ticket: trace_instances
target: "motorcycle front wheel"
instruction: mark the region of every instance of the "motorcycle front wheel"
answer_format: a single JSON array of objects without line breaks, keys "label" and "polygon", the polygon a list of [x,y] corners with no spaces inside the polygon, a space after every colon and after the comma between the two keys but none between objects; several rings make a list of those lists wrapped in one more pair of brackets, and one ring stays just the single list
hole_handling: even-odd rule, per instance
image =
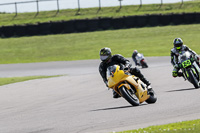
[{"label": "motorcycle front wheel", "polygon": [[125,100],[126,99],[131,105],[136,106],[137,106],[141,103],[139,103],[139,99],[137,97],[133,92],[133,94],[124,86],[123,86],[119,88],[119,90]]},{"label": "motorcycle front wheel", "polygon": [[194,75],[192,70],[189,70],[188,72],[191,83],[193,84],[195,88],[199,88],[198,80],[196,79],[195,75]]}]

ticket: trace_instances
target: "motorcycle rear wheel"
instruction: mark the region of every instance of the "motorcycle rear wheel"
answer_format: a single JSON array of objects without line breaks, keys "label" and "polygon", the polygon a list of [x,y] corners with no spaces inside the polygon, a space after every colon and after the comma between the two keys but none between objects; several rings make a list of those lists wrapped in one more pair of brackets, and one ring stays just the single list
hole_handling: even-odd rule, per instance
[{"label": "motorcycle rear wheel", "polygon": [[140,104],[139,101],[139,100],[135,94],[131,94],[131,92],[124,86],[123,86],[119,88],[119,90],[125,100],[126,99],[131,105],[136,106],[138,106]]},{"label": "motorcycle rear wheel", "polygon": [[145,101],[149,104],[155,103],[157,101],[157,97],[153,89],[148,92],[150,96],[149,99],[148,99]]},{"label": "motorcycle rear wheel", "polygon": [[146,62],[144,60],[142,63],[141,61],[142,67],[143,68],[148,68],[148,66]]}]

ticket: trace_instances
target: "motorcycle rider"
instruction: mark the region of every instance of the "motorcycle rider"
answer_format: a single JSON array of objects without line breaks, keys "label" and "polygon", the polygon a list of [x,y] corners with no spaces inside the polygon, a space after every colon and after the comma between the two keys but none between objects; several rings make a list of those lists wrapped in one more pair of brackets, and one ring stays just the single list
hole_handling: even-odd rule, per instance
[{"label": "motorcycle rider", "polygon": [[[112,55],[111,50],[110,48],[106,47],[105,47],[101,49],[99,55],[100,53],[100,58],[102,62],[100,63],[99,68],[100,75],[102,76],[103,80],[107,87],[108,87],[108,83],[106,75],[107,68],[112,65],[116,64],[121,66],[123,65],[126,67],[123,69],[130,69],[130,72],[131,74],[136,76],[140,78],[147,86],[147,87],[149,90],[153,88],[150,87],[150,83],[144,76],[140,71],[139,69],[135,67],[136,68],[131,68],[131,66],[130,61],[125,58],[121,55],[120,54]],[[117,98],[121,96],[113,90],[113,98]]]},{"label": "motorcycle rider", "polygon": [[199,57],[195,52],[185,45],[184,46],[183,42],[181,38],[175,38],[173,42],[174,46],[175,47],[171,49],[171,62],[174,67],[172,74],[173,77],[182,76],[183,76],[182,72],[177,72],[181,69],[180,68],[178,64],[178,59],[179,53],[183,52],[184,51],[188,51],[194,55],[196,61],[199,66],[200,66],[200,62]]},{"label": "motorcycle rider", "polygon": [[138,51],[136,50],[134,50],[132,56],[133,61],[134,61],[136,66],[140,64],[138,63],[137,62],[136,57],[138,53]]}]

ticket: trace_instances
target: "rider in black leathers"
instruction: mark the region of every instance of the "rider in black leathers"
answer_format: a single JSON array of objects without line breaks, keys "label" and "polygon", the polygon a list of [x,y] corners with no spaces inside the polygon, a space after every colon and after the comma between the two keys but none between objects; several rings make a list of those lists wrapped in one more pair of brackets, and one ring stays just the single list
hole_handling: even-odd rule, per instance
[{"label": "rider in black leathers", "polygon": [[[151,89],[150,84],[150,83],[144,76],[137,67],[133,68],[131,68],[131,66],[130,61],[125,58],[121,55],[120,54],[112,55],[111,53],[111,49],[106,47],[100,50],[100,58],[102,62],[100,63],[99,68],[100,75],[102,76],[103,80],[107,87],[109,86],[107,84],[108,80],[107,82],[106,72],[108,67],[114,64],[120,65],[120,66],[124,65],[126,67],[124,68],[129,68],[131,74],[136,76],[140,78],[148,87],[146,87],[150,90]],[[113,98],[116,98],[120,97],[113,89]]]},{"label": "rider in black leathers", "polygon": [[138,53],[138,51],[136,50],[134,50],[132,56],[133,62],[134,60],[136,67],[138,65],[139,67],[139,63],[137,63],[136,57]]},{"label": "rider in black leathers", "polygon": [[184,75],[180,72],[178,72],[180,69],[178,63],[178,59],[179,53],[183,52],[184,51],[188,51],[194,55],[196,61],[199,66],[200,66],[199,61],[200,63],[199,58],[199,56],[193,51],[188,47],[185,45],[183,45],[183,42],[181,38],[175,38],[173,42],[174,46],[171,50],[171,63],[174,67],[172,74],[173,77],[182,76]]}]

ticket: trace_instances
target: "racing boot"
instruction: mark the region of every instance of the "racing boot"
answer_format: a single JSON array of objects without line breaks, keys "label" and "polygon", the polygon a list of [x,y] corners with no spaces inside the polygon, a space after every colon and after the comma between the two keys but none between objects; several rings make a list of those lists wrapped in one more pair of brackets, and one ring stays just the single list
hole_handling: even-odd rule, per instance
[{"label": "racing boot", "polygon": [[151,84],[147,79],[143,77],[144,78],[141,78],[142,83],[143,82],[148,86]]},{"label": "racing boot", "polygon": [[141,81],[147,85],[148,92],[149,91],[153,90],[151,89],[153,88],[149,85],[151,84],[147,79],[143,77],[142,79],[141,77]]},{"label": "racing boot", "polygon": [[113,98],[117,98],[121,97],[118,93],[113,90]]},{"label": "racing boot", "polygon": [[177,76],[179,77],[183,77],[185,81],[187,80],[184,76],[182,72],[177,72]]},{"label": "racing boot", "polygon": [[136,66],[135,68],[131,68],[130,71],[131,74],[136,76],[140,78],[141,81],[147,85],[147,88],[152,89],[152,87],[150,87],[150,83],[151,84],[144,76],[141,72]]},{"label": "racing boot", "polygon": [[148,86],[150,86],[151,83],[145,78],[144,79],[144,75],[142,78],[140,78],[142,82],[146,84]]},{"label": "racing boot", "polygon": [[177,73],[178,77],[182,77],[183,75],[183,73],[181,72],[179,72]]}]

